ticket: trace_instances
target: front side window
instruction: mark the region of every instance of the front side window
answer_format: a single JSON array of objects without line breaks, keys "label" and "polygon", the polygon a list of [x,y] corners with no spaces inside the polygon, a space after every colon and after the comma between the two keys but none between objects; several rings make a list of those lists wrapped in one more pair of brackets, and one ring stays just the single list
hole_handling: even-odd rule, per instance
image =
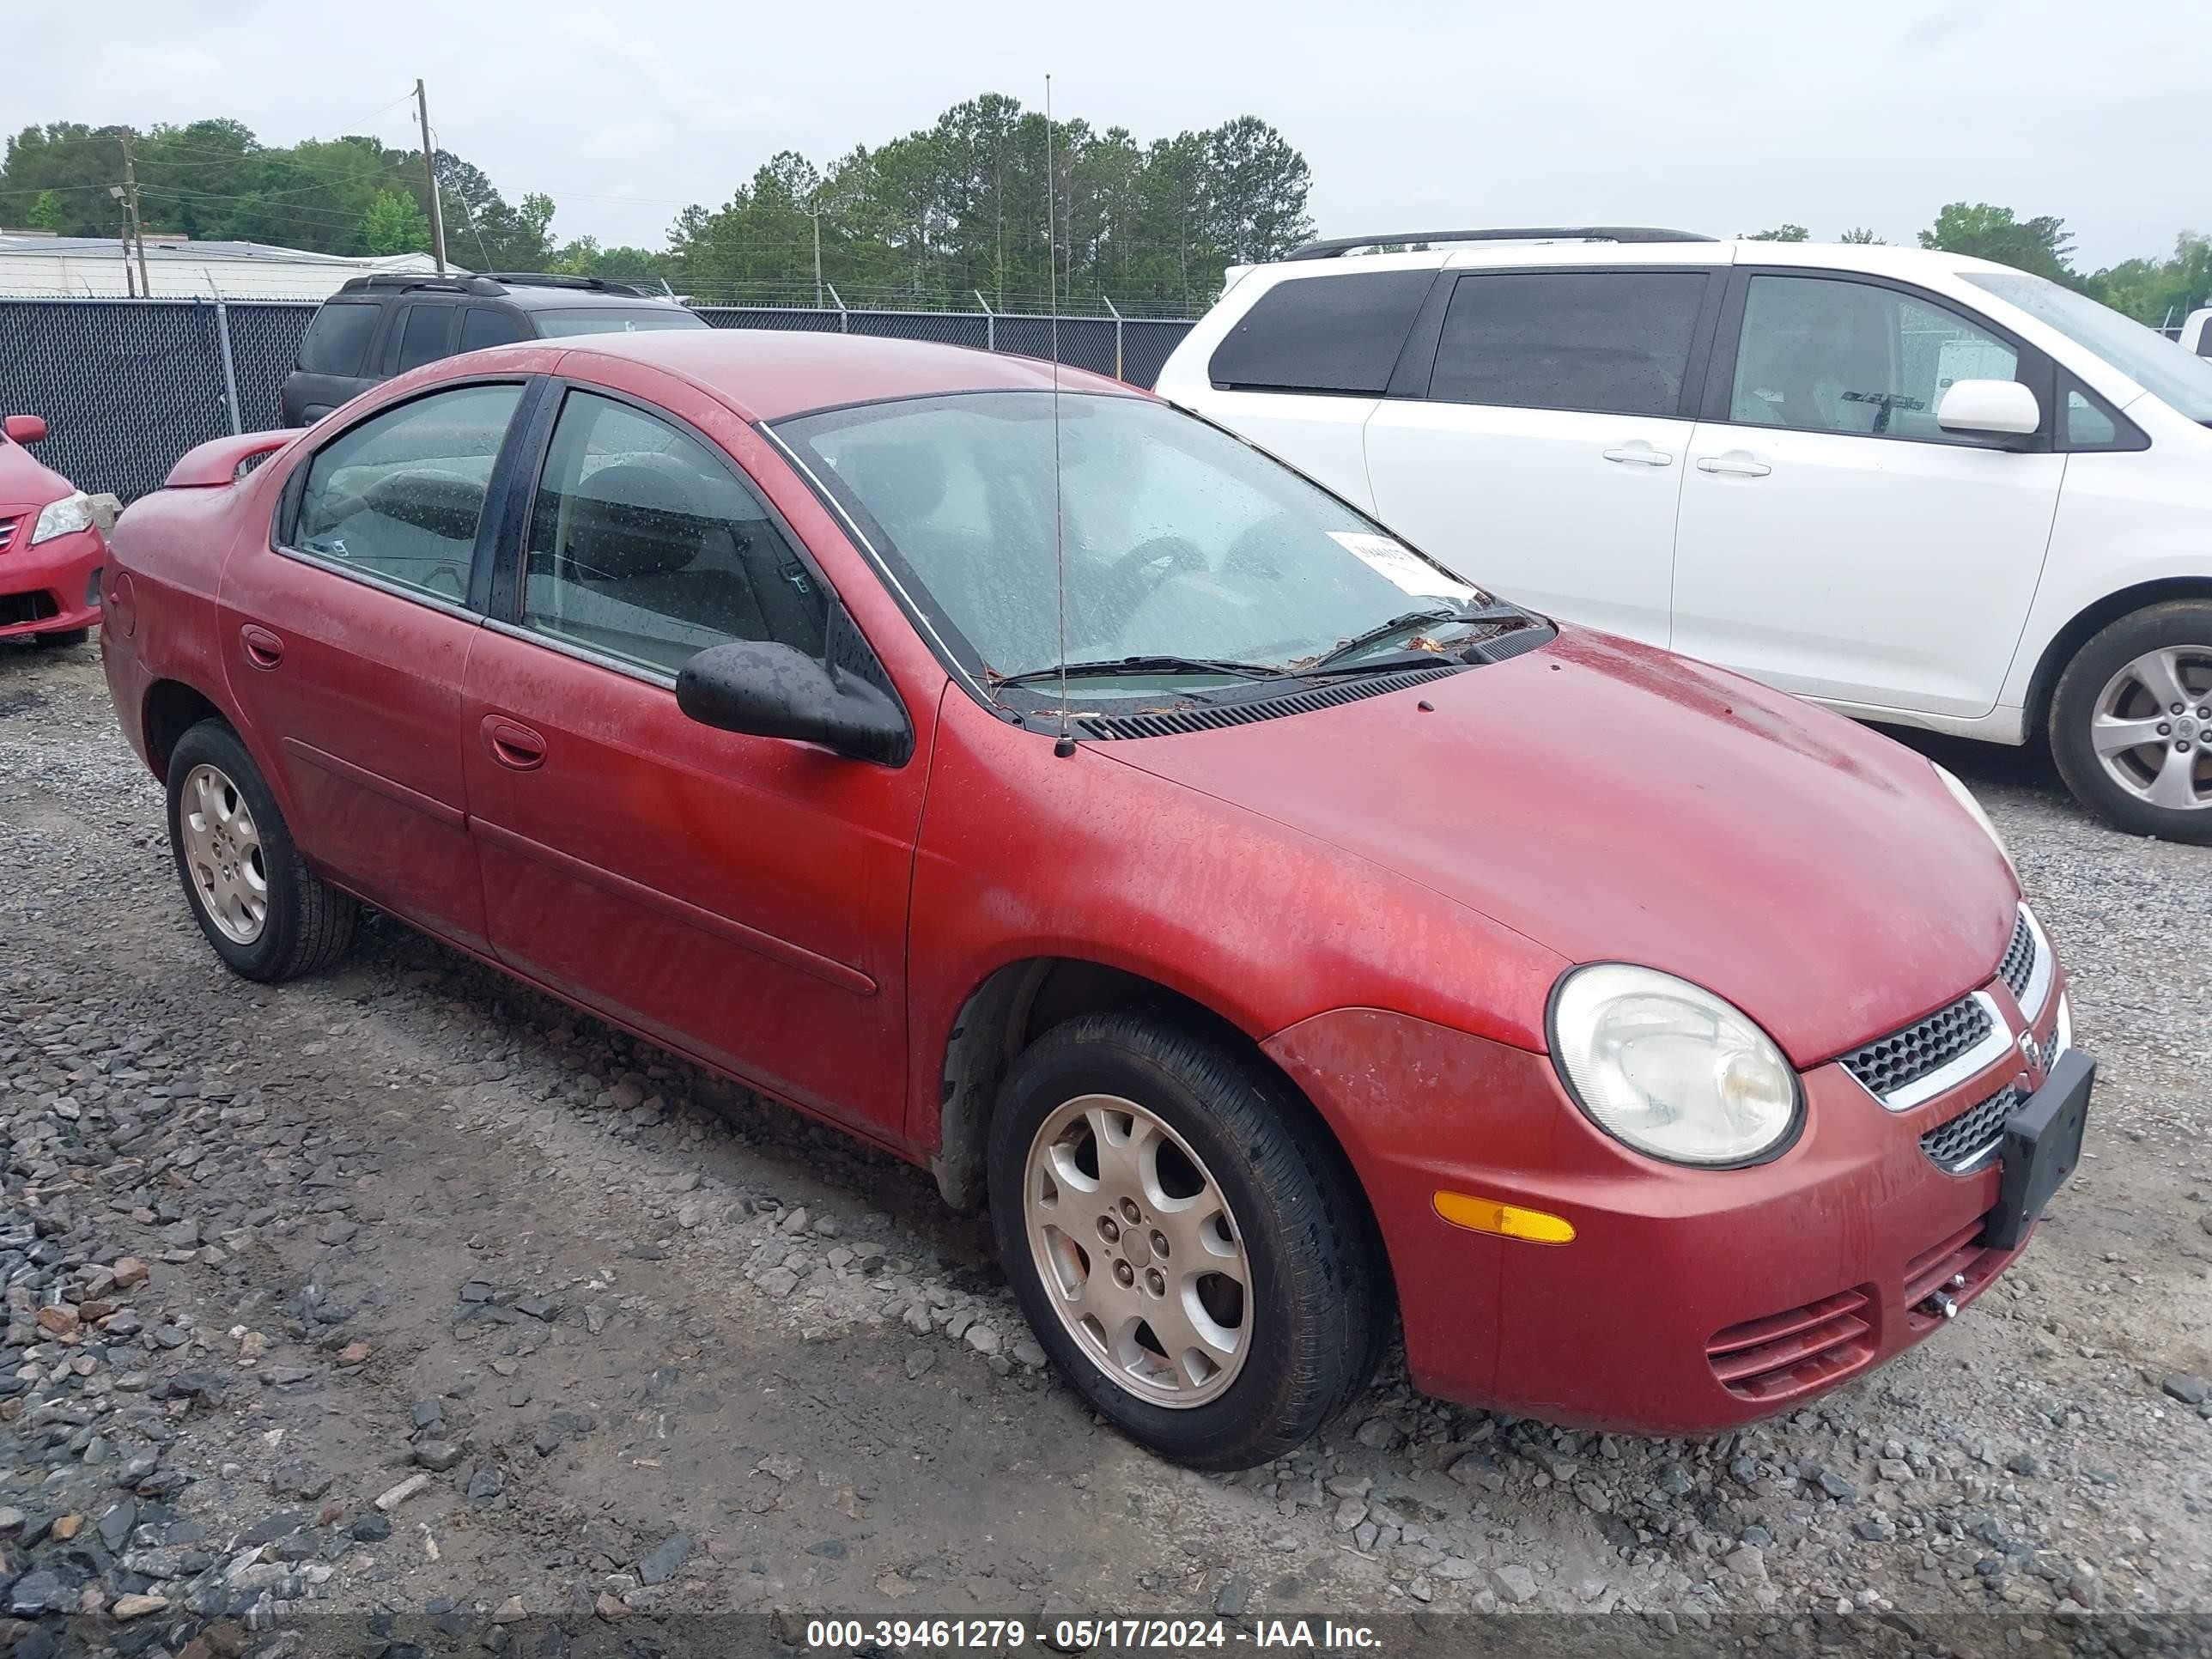
[{"label": "front side window", "polygon": [[540,335],[544,337],[566,337],[594,333],[649,331],[710,327],[704,319],[693,311],[672,304],[544,310],[534,313]]},{"label": "front side window", "polygon": [[1954,311],[1900,291],[1856,282],[1818,277],[1753,276],[1749,282],[1728,415],[1732,422],[1808,431],[1957,443],[1974,441],[1943,431],[1936,419],[1942,396],[1958,380],[2017,378],[2018,354],[2011,346]]},{"label": "front side window", "polygon": [[1433,401],[1659,416],[1676,416],[1707,276],[1701,271],[1580,271],[1480,274],[1460,278],[1446,313],[1429,393]]},{"label": "front side window", "polygon": [[[1967,273],[1965,279],[2067,336],[2194,421],[2212,423],[2212,363],[2154,331],[2081,295],[2027,272]],[[2212,328],[2207,328],[2207,344],[2212,344]]]},{"label": "front side window", "polygon": [[449,303],[423,303],[407,306],[401,318],[394,374],[400,374],[448,356],[457,307]]},{"label": "front side window", "polygon": [[411,590],[451,602],[464,602],[492,469],[522,392],[516,384],[466,386],[417,398],[353,427],[319,451],[309,462],[290,539],[292,546],[337,566],[368,573]]},{"label": "front side window", "polygon": [[527,540],[522,622],[530,629],[640,665],[673,673],[702,649],[738,640],[780,641],[817,659],[823,656],[828,599],[821,583],[752,492],[713,453],[672,425],[629,405],[588,392],[571,391],[558,417],[534,505]]},{"label": "front side window", "polygon": [[[1438,626],[1487,601],[1477,589],[1286,467],[1202,422],[1147,398],[1022,392],[967,393],[878,404],[793,418],[775,429],[841,502],[969,672],[993,681],[1073,663],[1109,664],[1160,656],[1225,660],[1266,673],[1310,667],[1319,658],[1396,619],[1417,615]],[[1128,681],[1103,679],[1082,696],[1127,696]],[[1060,653],[1060,562],[1054,546],[1064,546],[1066,655]]]},{"label": "front side window", "polygon": [[324,305],[317,313],[301,343],[298,367],[306,373],[349,377],[360,375],[382,307],[373,301],[333,301]]}]

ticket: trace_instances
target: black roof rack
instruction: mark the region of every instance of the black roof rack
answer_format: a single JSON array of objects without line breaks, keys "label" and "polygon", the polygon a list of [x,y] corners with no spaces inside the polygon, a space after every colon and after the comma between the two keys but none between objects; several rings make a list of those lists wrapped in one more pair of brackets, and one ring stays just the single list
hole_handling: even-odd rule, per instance
[{"label": "black roof rack", "polygon": [[1500,228],[1382,233],[1356,237],[1321,240],[1304,244],[1284,257],[1292,261],[1336,258],[1350,252],[1386,245],[1519,240],[1573,240],[1638,243],[1711,242],[1718,239],[1700,234],[1662,228],[1614,226],[1588,226],[1584,227]]},{"label": "black roof rack", "polygon": [[350,279],[341,286],[349,290],[380,289],[401,292],[421,290],[464,293],[482,296],[497,295],[514,288],[550,288],[642,299],[663,297],[649,289],[598,277],[544,273],[489,272],[440,276],[420,273],[374,272]]}]

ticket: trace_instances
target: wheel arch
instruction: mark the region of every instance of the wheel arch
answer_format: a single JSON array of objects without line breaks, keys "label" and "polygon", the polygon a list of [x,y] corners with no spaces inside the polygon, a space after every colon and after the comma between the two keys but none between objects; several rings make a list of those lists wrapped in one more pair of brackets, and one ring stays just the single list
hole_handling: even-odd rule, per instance
[{"label": "wheel arch", "polygon": [[2027,729],[2030,734],[2041,734],[2048,741],[2048,724],[2057,685],[2067,665],[2085,643],[2111,623],[2137,611],[2160,604],[2185,599],[2212,600],[2212,576],[2181,575],[2140,582],[2105,595],[2087,605],[2060,628],[2045,646],[2030,681],[2026,704]]},{"label": "wheel arch", "polygon": [[237,732],[237,722],[211,697],[189,683],[174,678],[161,678],[149,684],[142,702],[141,717],[147,761],[158,780],[167,784],[168,760],[179,739],[192,726],[210,717],[220,720]]},{"label": "wheel arch", "polygon": [[1340,1161],[1367,1212],[1365,1219],[1385,1279],[1390,1271],[1370,1200],[1348,1150],[1324,1114],[1248,1031],[1199,998],[1139,971],[1079,956],[1032,956],[1006,963],[986,976],[966,997],[946,1036],[939,1081],[939,1136],[928,1164],[945,1200],[956,1210],[969,1212],[982,1204],[986,1191],[985,1152],[1001,1085],[1016,1057],[1045,1031],[1079,1014],[1139,1011],[1229,1047],[1276,1084],[1284,1099],[1295,1103],[1302,1129]]}]

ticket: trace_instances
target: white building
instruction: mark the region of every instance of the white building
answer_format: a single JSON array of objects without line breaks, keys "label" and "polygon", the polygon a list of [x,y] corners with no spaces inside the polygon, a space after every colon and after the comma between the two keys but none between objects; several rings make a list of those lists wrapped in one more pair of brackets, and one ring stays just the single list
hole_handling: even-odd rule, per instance
[{"label": "white building", "polygon": [[[411,254],[386,258],[347,258],[253,243],[147,236],[143,252],[152,298],[325,299],[349,277],[379,272],[431,273],[435,267],[428,255]],[[126,297],[139,291],[136,254],[127,263],[122,239],[64,237],[33,232],[0,230],[0,297]]]}]

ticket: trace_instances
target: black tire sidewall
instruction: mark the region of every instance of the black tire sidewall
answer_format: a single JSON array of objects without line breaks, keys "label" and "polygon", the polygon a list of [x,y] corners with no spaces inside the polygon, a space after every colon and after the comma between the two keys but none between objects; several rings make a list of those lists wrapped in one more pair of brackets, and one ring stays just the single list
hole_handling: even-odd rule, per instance
[{"label": "black tire sidewall", "polygon": [[2078,650],[2062,674],[2053,693],[2048,734],[2054,760],[2070,793],[2108,822],[2130,833],[2185,842],[2212,842],[2212,809],[2187,810],[2158,807],[2130,793],[2110,777],[2094,748],[2089,731],[2098,698],[2113,675],[2137,656],[2166,645],[2212,645],[2212,600],[2181,600],[2150,606],[2118,619],[2096,634]]},{"label": "black tire sidewall", "polygon": [[[210,945],[234,971],[248,979],[266,981],[283,977],[301,925],[301,864],[281,809],[242,742],[227,725],[210,719],[190,728],[173,747],[167,763],[167,823],[173,863],[190,911]],[[259,937],[250,945],[241,945],[224,935],[208,915],[186,865],[181,824],[181,803],[185,780],[196,765],[212,764],[228,776],[246,800],[260,836],[269,895],[267,918]]]},{"label": "black tire sidewall", "polygon": [[[989,1169],[993,1221],[1002,1261],[1033,1331],[1060,1372],[1091,1407],[1173,1460],[1204,1468],[1247,1468],[1306,1439],[1341,1401],[1345,1389],[1313,1389],[1315,1362],[1365,1371],[1367,1355],[1314,1354],[1310,1349],[1330,1346],[1310,1299],[1329,1292],[1291,1268],[1291,1237],[1279,1194],[1265,1190],[1249,1149],[1222,1121],[1209,1094],[1242,1084],[1252,1106],[1273,1118],[1278,1109],[1258,1083],[1223,1056],[1194,1049],[1203,1065],[1194,1076],[1175,1060],[1116,1041],[1109,1023],[1085,1019],[1054,1030],[1018,1061],[993,1122]],[[1246,1322],[1254,1344],[1235,1380],[1221,1395],[1198,1407],[1175,1409],[1138,1399],[1108,1378],[1061,1324],[1036,1267],[1027,1233],[1023,1188],[1030,1146],[1047,1115],[1066,1101],[1086,1094],[1114,1095],[1141,1103],[1169,1124],[1199,1156],[1226,1198],[1251,1269]],[[1326,1205],[1330,1196],[1310,1182],[1293,1182],[1292,1204]],[[1272,1133],[1296,1133],[1277,1116]]]}]

